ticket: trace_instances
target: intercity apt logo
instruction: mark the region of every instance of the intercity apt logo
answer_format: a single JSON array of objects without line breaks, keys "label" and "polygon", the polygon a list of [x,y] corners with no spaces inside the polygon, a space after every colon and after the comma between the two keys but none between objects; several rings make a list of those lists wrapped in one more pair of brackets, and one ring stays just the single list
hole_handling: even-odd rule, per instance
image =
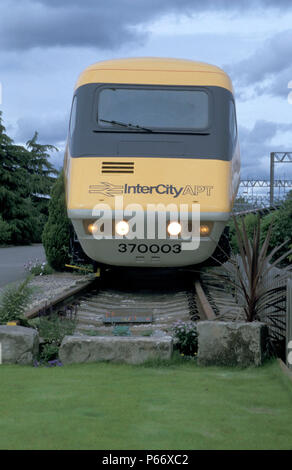
[{"label": "intercity apt logo", "polygon": [[213,191],[214,187],[209,185],[193,185],[189,184],[184,186],[177,187],[176,185],[170,184],[144,185],[139,184],[133,185],[126,184],[122,185],[117,185],[107,182],[101,182],[100,184],[94,185],[89,185],[89,193],[95,193],[100,194],[107,197],[112,197],[123,194],[146,194],[169,195],[173,197],[174,199],[180,196],[197,196],[203,193],[207,196],[211,196]]}]

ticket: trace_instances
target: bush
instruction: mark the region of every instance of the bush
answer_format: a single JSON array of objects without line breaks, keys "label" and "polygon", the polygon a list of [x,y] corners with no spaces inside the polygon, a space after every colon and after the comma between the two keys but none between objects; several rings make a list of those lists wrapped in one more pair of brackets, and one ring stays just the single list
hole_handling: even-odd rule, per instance
[{"label": "bush", "polygon": [[46,343],[55,344],[60,346],[63,339],[66,335],[70,335],[74,332],[76,325],[76,321],[65,318],[60,317],[56,314],[45,317],[40,317],[37,325],[36,326],[38,330],[40,335]]},{"label": "bush", "polygon": [[42,362],[47,363],[50,361],[57,359],[58,359],[59,346],[57,344],[53,343],[47,343],[43,345],[41,352],[39,356],[39,360]]},{"label": "bush", "polygon": [[49,216],[43,232],[42,238],[47,260],[52,268],[58,270],[63,270],[66,263],[69,263],[70,259],[69,255],[70,243],[70,223],[67,214],[65,199],[65,192],[64,175],[62,170],[52,189],[51,198],[49,205]]},{"label": "bush", "polygon": [[42,213],[37,213],[37,211],[35,208],[35,213],[33,217],[33,223],[34,229],[33,234],[31,239],[31,243],[41,243],[42,241],[42,235],[44,228],[45,225],[48,219],[48,215],[46,215]]},{"label": "bush", "polygon": [[41,364],[45,363],[49,363],[58,359],[59,348],[62,342],[63,338],[67,335],[71,335],[74,333],[76,326],[76,320],[61,317],[56,314],[52,314],[52,315],[39,318],[31,322],[31,326],[35,327],[38,330],[39,334],[43,341],[40,346],[39,360]]},{"label": "bush", "polygon": [[196,355],[198,346],[197,326],[195,322],[189,321],[188,322],[178,321],[173,326],[172,331],[176,344],[176,346],[179,350],[181,354],[188,356],[192,356]]},{"label": "bush", "polygon": [[35,276],[48,275],[53,274],[54,271],[52,267],[45,262],[42,263],[37,259],[33,261],[30,261],[24,265],[25,270],[27,271],[31,274]]},{"label": "bush", "polygon": [[[248,236],[244,221],[234,217],[234,222],[240,255],[232,256],[227,264],[222,266],[222,271],[209,273],[210,277],[222,281],[222,290],[226,292],[226,287],[230,286],[236,297],[237,302],[243,309],[246,322],[261,321],[269,327],[269,336],[267,344],[268,353],[272,355],[283,354],[283,345],[285,349],[285,324],[284,320],[286,312],[285,302],[286,298],[286,284],[291,271],[288,267],[281,269],[274,269],[291,254],[291,250],[287,250],[287,246],[285,242],[270,250],[270,241],[273,231],[273,227],[271,223],[264,239],[261,245],[261,221],[259,213],[252,238]],[[280,253],[284,248],[284,253]]]},{"label": "bush", "polygon": [[21,325],[26,326],[29,324],[24,315],[25,310],[31,298],[32,293],[33,289],[27,285],[32,277],[28,276],[20,285],[16,286],[14,285],[6,287],[1,296],[0,303],[0,323],[4,324],[10,321],[18,321]]},{"label": "bush", "polygon": [[[254,214],[248,214],[241,218],[240,219],[239,224],[239,228],[240,228],[242,232],[242,220],[244,220],[244,222],[245,228],[249,238],[252,238],[254,230],[256,226],[257,222],[257,216]],[[238,239],[234,222],[233,218],[229,224],[230,229],[229,234],[230,232],[230,242],[233,253],[237,254],[239,251],[238,243]]]},{"label": "bush", "polygon": [[[287,198],[280,208],[280,209],[267,215],[263,218],[262,225],[261,242],[262,244],[268,232],[270,224],[273,224],[273,229],[271,234],[269,248],[269,252],[276,247],[280,245],[285,241],[288,240],[287,244],[278,251],[277,256],[281,256],[283,254],[287,251],[287,246],[292,245],[292,192],[290,192],[287,197]],[[287,264],[287,258],[284,263]]]}]

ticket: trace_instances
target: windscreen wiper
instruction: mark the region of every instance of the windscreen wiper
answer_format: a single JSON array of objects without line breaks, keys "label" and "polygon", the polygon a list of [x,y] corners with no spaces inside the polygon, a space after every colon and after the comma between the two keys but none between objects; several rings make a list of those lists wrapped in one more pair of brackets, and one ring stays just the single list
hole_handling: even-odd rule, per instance
[{"label": "windscreen wiper", "polygon": [[[160,134],[170,134],[174,135],[185,134],[190,135],[188,134],[199,135],[209,135],[211,131],[180,131],[163,130],[159,129],[159,130],[147,128],[129,123],[119,122],[121,121],[111,120],[99,119],[99,121],[100,121],[127,128],[141,130],[151,133]],[[100,129],[96,129],[92,131],[95,132],[104,132]]]},{"label": "windscreen wiper", "polygon": [[143,130],[147,132],[153,132],[151,129],[129,123],[120,122],[120,121],[111,120],[99,119],[102,122],[111,123],[109,124],[117,125],[128,128],[132,129],[136,129]]}]

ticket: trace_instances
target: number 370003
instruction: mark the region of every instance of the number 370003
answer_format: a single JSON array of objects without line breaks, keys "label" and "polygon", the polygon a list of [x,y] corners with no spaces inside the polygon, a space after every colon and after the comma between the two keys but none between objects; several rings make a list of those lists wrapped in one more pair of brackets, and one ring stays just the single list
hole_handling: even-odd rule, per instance
[{"label": "number 370003", "polygon": [[152,253],[150,254],[162,253],[166,254],[169,253],[173,253],[177,254],[181,252],[181,245],[179,244],[169,245],[171,244],[161,244],[163,245],[153,244],[149,245],[143,244],[127,243],[129,244],[121,243],[118,246],[118,251],[121,253]]}]

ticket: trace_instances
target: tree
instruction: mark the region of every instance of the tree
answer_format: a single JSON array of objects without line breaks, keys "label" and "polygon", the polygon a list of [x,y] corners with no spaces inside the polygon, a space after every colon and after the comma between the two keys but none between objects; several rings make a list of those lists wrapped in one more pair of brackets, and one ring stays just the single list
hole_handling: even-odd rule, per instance
[{"label": "tree", "polygon": [[35,132],[33,138],[26,142],[26,146],[30,153],[27,169],[31,176],[30,181],[30,190],[32,194],[37,195],[49,195],[56,178],[52,175],[58,175],[58,172],[49,161],[50,154],[47,152],[52,150],[57,151],[59,150],[53,145],[42,145],[37,142],[38,132]]},{"label": "tree", "polygon": [[38,133],[36,132],[31,140],[28,141],[26,147],[15,145],[12,139],[6,134],[6,130],[2,122],[2,115],[0,111],[0,243],[26,244],[33,242],[40,242],[42,231],[48,216],[48,203],[50,191],[55,179],[54,176],[57,172],[54,167],[50,164],[48,150],[57,150],[53,145],[42,145],[37,142]]},{"label": "tree", "polygon": [[0,245],[9,243],[11,239],[11,232],[12,230],[8,223],[4,221],[0,214]]},{"label": "tree", "polygon": [[6,130],[2,123],[2,115],[0,114],[0,212],[1,218],[10,228],[10,234],[6,241],[10,241],[15,244],[22,243],[29,243],[33,234],[33,227],[32,214],[33,210],[32,203],[29,197],[29,176],[26,168],[29,158],[29,151],[23,147],[15,145],[10,137],[6,136]]},{"label": "tree", "polygon": [[37,242],[41,240],[43,229],[48,217],[49,194],[50,194],[58,172],[49,161],[50,154],[47,151],[59,151],[54,145],[43,145],[37,142],[38,134],[36,131],[34,135],[26,144],[26,146],[30,153],[30,157],[28,162],[27,169],[30,175],[30,195],[34,209],[34,214],[35,226],[33,241]]}]

